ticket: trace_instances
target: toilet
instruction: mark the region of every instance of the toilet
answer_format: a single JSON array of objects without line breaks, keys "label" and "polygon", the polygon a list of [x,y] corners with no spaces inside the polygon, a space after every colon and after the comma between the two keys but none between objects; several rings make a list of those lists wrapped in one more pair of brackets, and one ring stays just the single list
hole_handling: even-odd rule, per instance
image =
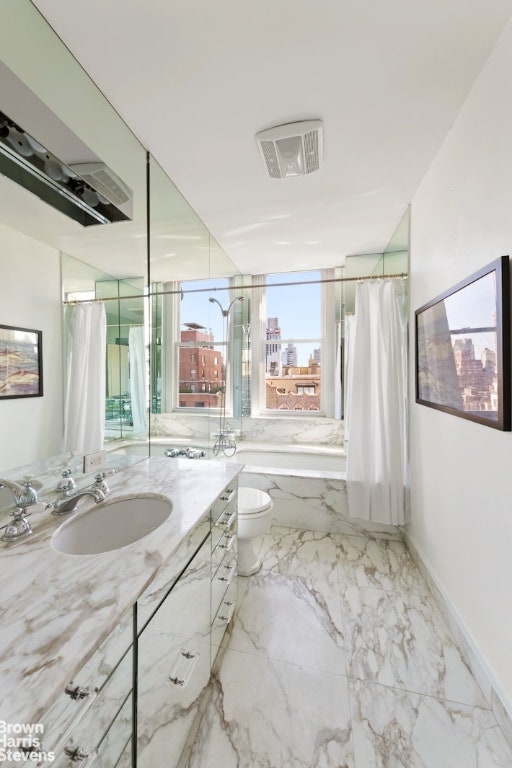
[{"label": "toilet", "polygon": [[272,500],[269,494],[261,490],[248,487],[240,487],[238,491],[238,576],[251,576],[260,570],[262,562],[258,556],[254,546],[257,538],[270,531],[271,521]]}]

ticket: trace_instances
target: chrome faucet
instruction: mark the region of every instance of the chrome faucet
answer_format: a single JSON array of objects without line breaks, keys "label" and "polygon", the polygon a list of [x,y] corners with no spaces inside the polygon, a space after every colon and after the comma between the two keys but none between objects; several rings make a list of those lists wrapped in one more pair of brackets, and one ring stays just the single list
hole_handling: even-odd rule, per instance
[{"label": "chrome faucet", "polygon": [[38,503],[38,496],[36,490],[31,486],[29,476],[25,481],[24,490],[17,484],[11,481],[0,479],[0,488],[4,487],[11,491],[14,497],[15,506],[21,509],[25,509],[33,504]]},{"label": "chrome faucet", "polygon": [[99,488],[93,488],[95,487],[75,492],[71,495],[65,495],[54,502],[52,513],[56,515],[62,515],[73,512],[77,509],[78,502],[84,497],[91,496],[97,504],[105,500],[106,497],[104,492]]},{"label": "chrome faucet", "polygon": [[95,481],[93,485],[80,490],[67,490],[62,493],[61,497],[56,500],[53,505],[52,513],[56,515],[62,515],[67,514],[76,510],[79,501],[84,497],[91,496],[97,504],[104,501],[109,491],[105,478],[115,473],[113,469],[108,471],[99,473],[95,476]]}]

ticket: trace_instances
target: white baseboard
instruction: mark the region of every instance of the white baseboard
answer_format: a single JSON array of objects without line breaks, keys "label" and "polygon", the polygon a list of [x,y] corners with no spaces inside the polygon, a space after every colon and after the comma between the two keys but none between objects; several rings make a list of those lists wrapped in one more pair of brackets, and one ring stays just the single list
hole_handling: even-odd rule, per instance
[{"label": "white baseboard", "polygon": [[418,566],[429,587],[433,597],[454,636],[460,648],[463,658],[480,686],[488,704],[508,741],[512,744],[512,703],[504,693],[490,668],[451,600],[434,574],[427,559],[423,555],[406,528],[405,539],[412,557]]}]

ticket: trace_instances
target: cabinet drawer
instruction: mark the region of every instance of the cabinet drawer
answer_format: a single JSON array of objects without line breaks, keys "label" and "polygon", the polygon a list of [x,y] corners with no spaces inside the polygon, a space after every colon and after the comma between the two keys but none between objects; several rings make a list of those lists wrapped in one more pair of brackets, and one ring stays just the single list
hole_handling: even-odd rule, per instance
[{"label": "cabinet drawer", "polygon": [[114,630],[89,660],[69,683],[42,719],[44,730],[43,746],[47,750],[53,751],[57,745],[63,741],[74,725],[80,721],[93,706],[98,695],[115,669],[121,658],[125,657],[130,671],[126,691],[131,687],[131,653],[126,654],[133,642],[133,612],[131,608],[123,617]]},{"label": "cabinet drawer", "polygon": [[210,521],[208,516],[183,543],[179,546],[177,551],[162,565],[150,585],[140,597],[137,602],[137,632],[140,633],[148,621],[167,595],[172,587],[178,580],[184,569],[193,558],[209,534],[210,528]]},{"label": "cabinet drawer", "polygon": [[[215,548],[222,537],[225,533],[236,525],[237,515],[237,493],[236,489],[227,489],[224,494],[220,497],[212,508],[211,512],[212,530],[212,548]],[[219,506],[222,502],[222,507]]]},{"label": "cabinet drawer", "polygon": [[[127,654],[101,691],[83,716],[74,723],[66,736],[55,749],[55,763],[58,768],[72,768],[77,765],[86,766],[93,764],[97,766],[112,766],[122,753],[130,736],[132,727],[132,654]],[[85,756],[80,760],[80,754]]]},{"label": "cabinet drawer", "polygon": [[113,768],[132,768],[132,760],[133,740],[131,736],[125,747],[117,762],[113,764]]},{"label": "cabinet drawer", "polygon": [[96,757],[93,764],[93,768],[131,768],[132,760],[133,705],[132,693],[130,694],[108,732],[99,746],[96,753]]},{"label": "cabinet drawer", "polygon": [[237,535],[236,530],[228,530],[222,537],[212,553],[212,566],[211,568],[212,580],[224,559],[231,559],[232,553],[237,552]]},{"label": "cabinet drawer", "polygon": [[226,630],[232,620],[236,608],[237,596],[237,580],[235,577],[228,586],[227,590],[223,596],[211,626],[212,664],[216,656]]},{"label": "cabinet drawer", "polygon": [[227,556],[222,561],[218,569],[211,582],[211,600],[210,621],[213,621],[224,595],[232,582],[237,580],[237,557],[236,548],[232,551],[228,552]]},{"label": "cabinet drawer", "polygon": [[210,673],[210,542],[207,541],[141,633],[138,648],[137,761],[138,768],[154,768],[165,763],[166,768],[177,765],[198,710]]}]

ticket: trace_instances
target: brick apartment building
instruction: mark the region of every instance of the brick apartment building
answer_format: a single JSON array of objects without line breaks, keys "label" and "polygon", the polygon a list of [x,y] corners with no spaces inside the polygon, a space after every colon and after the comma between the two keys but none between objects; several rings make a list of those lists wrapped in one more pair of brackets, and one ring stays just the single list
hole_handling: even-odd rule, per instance
[{"label": "brick apartment building", "polygon": [[222,354],[214,348],[214,336],[202,326],[190,323],[186,325],[186,330],[181,331],[181,344],[191,343],[195,346],[179,346],[179,407],[212,408],[220,407],[221,393],[224,383],[224,366]]}]

